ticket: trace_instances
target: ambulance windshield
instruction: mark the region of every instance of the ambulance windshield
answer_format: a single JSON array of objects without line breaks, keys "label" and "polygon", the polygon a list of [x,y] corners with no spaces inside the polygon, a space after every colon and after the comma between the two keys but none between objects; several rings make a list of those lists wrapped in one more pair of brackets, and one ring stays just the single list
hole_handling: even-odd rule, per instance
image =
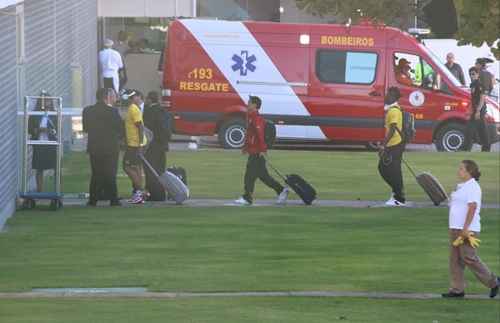
[{"label": "ambulance windshield", "polygon": [[432,60],[434,64],[438,67],[441,72],[446,75],[447,78],[452,82],[454,86],[460,87],[464,87],[463,86],[460,82],[448,69],[445,65],[431,50],[426,47],[422,45],[421,46],[422,50],[424,50]]}]

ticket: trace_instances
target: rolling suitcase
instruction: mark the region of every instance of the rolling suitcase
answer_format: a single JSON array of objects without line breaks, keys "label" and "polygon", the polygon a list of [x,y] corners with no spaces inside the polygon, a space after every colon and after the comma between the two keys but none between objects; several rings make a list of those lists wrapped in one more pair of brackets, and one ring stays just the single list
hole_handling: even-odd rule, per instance
[{"label": "rolling suitcase", "polygon": [[435,206],[439,206],[442,202],[447,200],[448,196],[446,192],[442,186],[439,182],[433,175],[428,172],[423,172],[417,175],[415,173],[408,163],[403,159],[404,163],[409,170],[411,174],[415,177],[417,182],[422,188],[426,193],[434,204]]},{"label": "rolling suitcase", "polygon": [[269,165],[280,178],[284,180],[284,181],[302,200],[306,205],[311,205],[316,198],[317,194],[314,188],[304,179],[300,175],[294,174],[287,175],[283,176],[272,164],[268,162]]},{"label": "rolling suitcase", "polygon": [[[180,178],[183,183],[187,186],[188,185],[187,178],[187,173],[185,169],[181,167],[178,167],[175,166],[165,169],[169,172],[175,175]],[[172,195],[168,194],[167,195],[167,199],[170,200],[174,200],[174,198]]]},{"label": "rolling suitcase", "polygon": [[169,196],[171,196],[176,203],[177,204],[182,204],[185,200],[189,198],[189,190],[186,184],[176,175],[171,172],[167,171],[160,176],[156,171],[141,153],[140,157],[144,163],[157,179]]}]

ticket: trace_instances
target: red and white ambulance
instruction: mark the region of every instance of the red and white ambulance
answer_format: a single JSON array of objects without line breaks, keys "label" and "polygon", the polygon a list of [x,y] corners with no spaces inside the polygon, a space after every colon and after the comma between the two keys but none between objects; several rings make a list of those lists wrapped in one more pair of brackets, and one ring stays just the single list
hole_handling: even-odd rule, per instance
[{"label": "red and white ambulance", "polygon": [[[329,141],[367,144],[383,140],[384,94],[389,87],[397,85],[402,94],[400,105],[415,116],[417,132],[414,142],[428,144],[434,142],[439,150],[452,151],[459,149],[464,145],[465,126],[470,106],[470,94],[429,50],[411,35],[394,28],[369,24],[352,26],[336,25],[287,24],[262,22],[242,22],[186,19],[173,22],[169,29],[165,53],[163,103],[173,111],[176,133],[192,135],[218,135],[220,143],[227,148],[240,148],[244,142],[245,126],[245,105],[250,95],[260,96],[263,102],[261,113],[277,124],[277,140]],[[488,98],[487,120],[491,138],[495,142],[499,140],[500,113],[498,103]],[[407,78],[410,82],[400,83],[401,64],[409,65]]]}]

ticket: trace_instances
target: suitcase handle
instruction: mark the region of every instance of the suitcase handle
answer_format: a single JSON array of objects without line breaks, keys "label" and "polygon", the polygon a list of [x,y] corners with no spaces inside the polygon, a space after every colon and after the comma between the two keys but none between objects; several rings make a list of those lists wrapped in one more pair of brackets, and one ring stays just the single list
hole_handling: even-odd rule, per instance
[{"label": "suitcase handle", "polygon": [[263,155],[263,157],[266,161],[270,167],[282,180],[286,182],[286,178],[278,171],[279,170],[275,168],[269,160],[267,157],[266,159]]},{"label": "suitcase handle", "polygon": [[415,173],[408,163],[403,157],[402,159],[403,163],[404,163],[410,172],[415,178],[417,177]]}]

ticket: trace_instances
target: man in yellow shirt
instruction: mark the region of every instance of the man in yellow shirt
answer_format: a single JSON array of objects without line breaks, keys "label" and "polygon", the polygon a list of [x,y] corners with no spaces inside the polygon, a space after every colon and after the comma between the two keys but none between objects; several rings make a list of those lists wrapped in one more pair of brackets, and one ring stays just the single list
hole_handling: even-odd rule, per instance
[{"label": "man in yellow shirt", "polygon": [[143,102],[143,94],[136,90],[131,90],[125,93],[128,96],[129,106],[125,119],[126,140],[127,146],[123,159],[123,168],[125,172],[129,177],[132,183],[133,189],[133,194],[131,198],[128,202],[134,204],[143,204],[144,202],[142,171],[142,161],[140,157],[142,150],[146,143],[146,139],[144,133],[144,129],[142,113],[140,107]]},{"label": "man in yellow shirt", "polygon": [[391,87],[388,90],[385,100],[384,110],[386,111],[385,120],[385,138],[380,147],[380,158],[378,168],[380,174],[384,180],[392,189],[392,193],[390,198],[385,204],[388,206],[405,206],[405,199],[401,165],[403,152],[405,147],[401,134],[403,129],[403,113],[398,101],[401,95],[398,87]]}]

